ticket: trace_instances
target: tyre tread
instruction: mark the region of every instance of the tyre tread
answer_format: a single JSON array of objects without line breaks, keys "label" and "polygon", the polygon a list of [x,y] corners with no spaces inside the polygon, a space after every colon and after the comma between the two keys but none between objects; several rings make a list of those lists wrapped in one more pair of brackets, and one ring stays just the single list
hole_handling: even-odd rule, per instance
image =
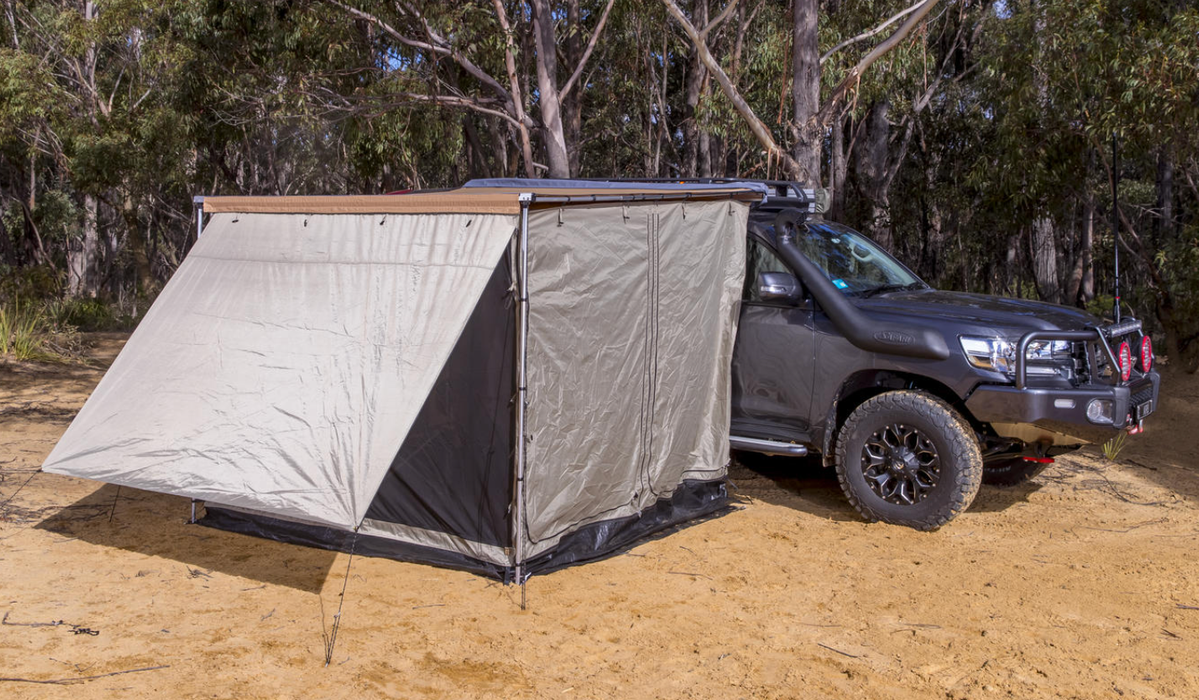
[{"label": "tyre tread", "polygon": [[[897,390],[883,393],[869,399],[854,409],[839,432],[837,438],[835,468],[839,483],[853,508],[868,522],[883,521],[925,531],[936,530],[955,518],[968,508],[976,495],[982,482],[983,466],[978,443],[969,424],[952,406],[927,392],[916,390]],[[872,508],[855,495],[846,478],[847,457],[846,452],[847,436],[852,435],[861,423],[875,413],[883,410],[895,410],[920,415],[941,429],[949,442],[949,457],[962,467],[955,471],[957,481],[949,505],[924,518],[905,518],[887,517]]]}]

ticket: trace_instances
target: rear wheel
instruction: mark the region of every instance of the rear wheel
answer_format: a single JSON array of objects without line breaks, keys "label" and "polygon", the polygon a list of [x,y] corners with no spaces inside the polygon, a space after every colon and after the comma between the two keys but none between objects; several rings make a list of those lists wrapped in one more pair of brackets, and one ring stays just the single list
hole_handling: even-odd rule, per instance
[{"label": "rear wheel", "polygon": [[986,462],[983,467],[982,482],[987,485],[1000,486],[1015,486],[1030,480],[1042,473],[1049,463],[1028,461],[1020,457],[1011,458]]},{"label": "rear wheel", "polygon": [[867,520],[903,525],[922,530],[934,530],[947,523],[967,508],[977,493],[982,477],[982,461],[977,440],[967,422],[948,404],[923,391],[905,390],[888,392],[867,400],[852,412],[839,433],[836,457],[836,470],[840,484],[851,504]]}]

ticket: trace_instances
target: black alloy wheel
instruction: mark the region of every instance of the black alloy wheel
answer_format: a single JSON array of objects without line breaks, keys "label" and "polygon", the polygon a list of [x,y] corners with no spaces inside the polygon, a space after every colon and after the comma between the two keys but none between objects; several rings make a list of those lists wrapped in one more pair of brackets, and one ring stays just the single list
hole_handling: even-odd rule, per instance
[{"label": "black alloy wheel", "polygon": [[899,423],[893,423],[876,430],[866,441],[862,450],[861,466],[868,485],[884,501],[899,505],[913,505],[922,501],[936,488],[940,478],[940,458],[935,444],[916,427]]}]

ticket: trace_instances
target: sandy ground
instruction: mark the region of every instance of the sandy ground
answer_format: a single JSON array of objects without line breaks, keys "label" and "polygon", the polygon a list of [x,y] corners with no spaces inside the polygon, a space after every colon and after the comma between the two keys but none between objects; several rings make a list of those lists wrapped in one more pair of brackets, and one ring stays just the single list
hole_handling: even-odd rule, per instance
[{"label": "sandy ground", "polygon": [[[35,472],[101,375],[99,367],[25,365],[0,369],[0,616],[0,697],[148,696],[199,697],[463,697],[1002,698],[1199,698],[1199,378],[1169,373],[1163,404],[1145,436],[1132,440],[1116,464],[1106,464],[1093,452],[1062,459],[1032,485],[1004,490],[985,487],[969,512],[935,534],[857,521],[829,475],[813,465],[794,465],[766,474],[739,468],[732,474],[743,502],[738,510],[652,540],[604,561],[532,579],[528,611],[518,609],[518,591],[469,574],[357,556],[346,580],[347,556],[187,525],[187,500]],[[331,624],[343,585],[348,589],[332,664],[325,668],[322,623]],[[98,336],[94,353],[98,363],[112,359],[122,337]],[[64,685],[13,681],[70,679],[161,666]]]}]

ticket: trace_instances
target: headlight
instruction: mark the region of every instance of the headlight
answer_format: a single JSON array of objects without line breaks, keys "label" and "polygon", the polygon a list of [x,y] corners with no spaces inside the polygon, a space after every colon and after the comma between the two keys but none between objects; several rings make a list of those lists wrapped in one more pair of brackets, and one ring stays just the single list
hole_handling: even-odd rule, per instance
[{"label": "headlight", "polygon": [[[1015,373],[1015,360],[1016,348],[1015,344],[1001,338],[973,337],[967,336],[960,338],[962,349],[970,363],[976,368],[1011,374]],[[1046,363],[1070,358],[1072,349],[1069,341],[1042,340],[1030,342],[1025,356],[1029,362],[1027,369],[1028,374],[1040,374],[1051,375],[1056,373],[1056,367],[1043,364],[1037,367],[1035,363]]]},{"label": "headlight", "polygon": [[1014,373],[1015,348],[1011,342],[998,338],[972,337],[960,337],[962,349],[971,365],[978,368],[1005,373]]}]

